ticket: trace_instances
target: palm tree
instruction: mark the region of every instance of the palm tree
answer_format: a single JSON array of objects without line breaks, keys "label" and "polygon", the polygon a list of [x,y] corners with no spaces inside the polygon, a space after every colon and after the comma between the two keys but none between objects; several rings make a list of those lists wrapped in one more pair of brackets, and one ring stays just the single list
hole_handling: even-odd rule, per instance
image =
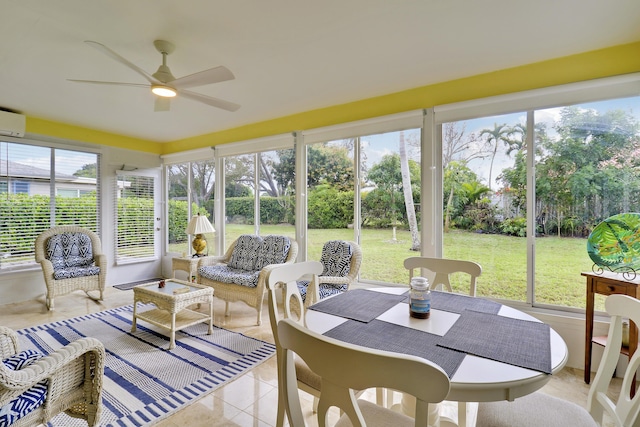
[{"label": "palm tree", "polygon": [[498,125],[497,123],[494,123],[494,129],[483,129],[480,133],[480,137],[487,135],[485,145],[491,146],[492,150],[488,181],[488,185],[491,190],[492,187],[492,171],[495,158],[497,154],[498,148],[501,141],[505,144],[509,145],[509,136],[512,134],[513,130],[505,124]]}]

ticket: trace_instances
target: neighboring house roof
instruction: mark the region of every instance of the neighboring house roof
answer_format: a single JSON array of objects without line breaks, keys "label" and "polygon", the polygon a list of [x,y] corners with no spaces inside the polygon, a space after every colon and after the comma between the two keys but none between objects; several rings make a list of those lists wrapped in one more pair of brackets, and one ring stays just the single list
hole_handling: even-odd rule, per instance
[{"label": "neighboring house roof", "polygon": [[[41,179],[50,179],[50,171],[45,169],[40,168],[33,166],[6,160],[2,160],[0,163],[0,175],[4,177],[8,176],[16,178]],[[61,180],[74,181],[78,179],[78,177],[71,175],[59,173],[55,173],[55,180]]]}]

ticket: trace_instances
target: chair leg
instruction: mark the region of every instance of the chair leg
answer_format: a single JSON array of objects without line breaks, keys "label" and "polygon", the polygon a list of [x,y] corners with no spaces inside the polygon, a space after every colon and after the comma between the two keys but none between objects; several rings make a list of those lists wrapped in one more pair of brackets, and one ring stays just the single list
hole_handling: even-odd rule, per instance
[{"label": "chair leg", "polygon": [[225,301],[225,317],[229,317],[230,315],[230,305],[229,301]]},{"label": "chair leg", "polygon": [[91,299],[95,301],[102,301],[103,299],[103,294],[101,290],[100,293],[99,298],[98,296],[94,296],[89,293],[89,291],[84,290],[85,294]]},{"label": "chair leg", "polygon": [[316,396],[314,396],[313,399],[313,412],[314,414],[317,413],[319,401],[319,398]]},{"label": "chair leg", "polygon": [[275,427],[283,427],[284,423],[285,413],[284,403],[282,401],[283,397],[280,396],[280,391],[278,391],[279,393],[278,402],[277,415]]},{"label": "chair leg", "polygon": [[376,404],[380,406],[385,407],[385,391],[387,391],[383,388],[376,388]]}]

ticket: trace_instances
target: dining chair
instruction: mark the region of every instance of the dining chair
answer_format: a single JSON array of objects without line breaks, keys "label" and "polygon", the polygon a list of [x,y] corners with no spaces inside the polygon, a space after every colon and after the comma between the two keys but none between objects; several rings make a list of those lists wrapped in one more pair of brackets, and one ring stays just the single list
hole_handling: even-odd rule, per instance
[{"label": "dining chair", "polygon": [[[427,270],[434,276],[429,278],[432,290],[445,290],[449,292],[453,291],[450,281],[451,275],[457,273],[465,273],[469,275],[469,295],[475,297],[476,295],[476,281],[482,272],[482,268],[478,263],[471,261],[441,258],[423,257],[409,257],[404,260],[404,266],[409,272],[409,283],[414,276],[415,269],[423,269]],[[466,420],[467,408],[466,402],[458,402],[458,411],[459,417]],[[387,405],[390,405],[393,399],[393,395],[390,391],[387,398]]]},{"label": "dining chair", "polygon": [[404,266],[409,272],[409,281],[414,275],[414,269],[425,269],[434,274],[434,278],[430,278],[431,290],[445,290],[449,292],[453,292],[450,282],[451,274],[458,273],[467,273],[470,277],[469,296],[476,296],[476,281],[482,272],[482,268],[479,264],[472,261],[450,259],[442,258],[420,257],[410,257],[404,260]]},{"label": "dining chair", "polygon": [[[284,389],[281,379],[281,374],[284,368],[284,362],[279,342],[279,337],[277,325],[283,319],[291,319],[305,326],[304,313],[305,308],[296,283],[300,278],[310,275],[315,276],[321,273],[323,268],[322,264],[316,260],[279,266],[270,271],[266,281],[268,300],[269,317],[276,347],[276,354],[278,369],[279,396],[276,423],[276,427],[283,427],[285,410],[284,394],[280,391]],[[320,377],[309,368],[304,361],[296,357],[294,362],[298,388],[314,396],[314,412],[317,407],[321,381]],[[280,294],[282,299],[282,310],[279,309],[278,298]]]},{"label": "dining chair", "polygon": [[[328,410],[333,407],[339,408],[343,413],[336,425],[340,427],[353,426],[392,426],[396,427],[429,425],[429,403],[439,403],[449,394],[450,384],[447,374],[437,365],[425,359],[414,356],[378,350],[350,344],[318,334],[289,319],[279,321],[277,326],[283,362],[283,370],[282,381],[284,386],[286,411],[291,426],[305,426],[297,391],[294,354],[304,360],[312,370],[321,377],[321,390],[317,413],[317,424],[325,427]],[[361,390],[374,387],[395,389],[416,396],[416,409],[414,418],[361,399],[357,399],[353,390]]]},{"label": "dining chair", "polygon": [[640,300],[624,295],[610,295],[605,301],[605,309],[611,317],[605,349],[587,398],[587,409],[568,401],[540,392],[534,393],[510,402],[506,401],[479,403],[476,427],[536,426],[555,427],[580,426],[602,426],[606,414],[615,427],[640,427],[640,392],[631,397],[631,383],[635,380],[634,376],[640,365],[640,352],[635,353],[627,366],[618,399],[616,403],[606,395],[618,363],[622,341],[622,319],[627,318],[640,325]]}]

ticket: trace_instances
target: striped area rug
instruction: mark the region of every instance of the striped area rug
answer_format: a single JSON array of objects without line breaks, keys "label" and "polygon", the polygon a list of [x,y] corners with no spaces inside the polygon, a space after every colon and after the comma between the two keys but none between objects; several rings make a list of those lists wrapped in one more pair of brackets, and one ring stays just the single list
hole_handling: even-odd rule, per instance
[{"label": "striped area rug", "polygon": [[[48,353],[78,338],[87,336],[97,338],[104,344],[106,351],[106,363],[103,387],[103,409],[100,426],[147,426],[153,424],[193,401],[245,373],[275,354],[275,345],[216,327],[211,335],[207,335],[207,325],[203,323],[176,332],[176,348],[168,352],[168,337],[161,331],[143,321],[137,321],[137,332],[131,333],[132,306],[125,306],[93,314],[20,330],[21,349],[35,349]],[[60,414],[51,421],[49,427],[65,427],[86,426],[86,422]]]}]

